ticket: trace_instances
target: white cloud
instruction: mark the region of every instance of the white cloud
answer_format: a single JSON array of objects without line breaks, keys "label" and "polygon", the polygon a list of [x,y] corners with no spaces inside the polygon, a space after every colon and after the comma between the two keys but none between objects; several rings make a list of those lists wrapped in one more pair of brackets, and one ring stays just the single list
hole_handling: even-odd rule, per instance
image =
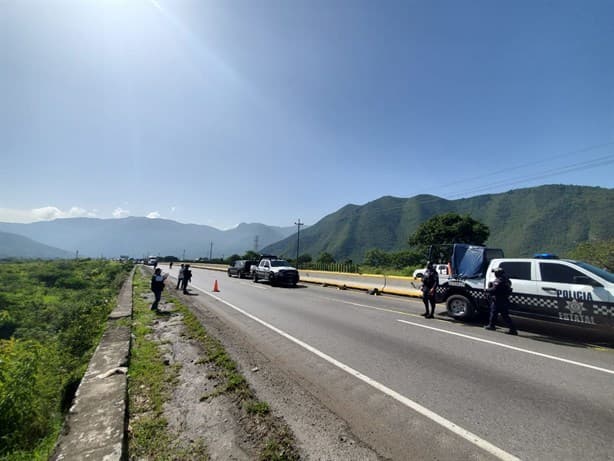
[{"label": "white cloud", "polygon": [[129,210],[121,209],[123,208],[119,207],[112,212],[112,216],[115,218],[121,218],[129,216],[130,212]]},{"label": "white cloud", "polygon": [[0,208],[0,221],[6,222],[23,223],[29,223],[39,221],[45,221],[63,218],[80,217],[96,217],[96,210],[89,211],[75,206],[66,211],[64,211],[56,207],[50,206],[46,206],[44,207],[24,210],[16,209]]},{"label": "white cloud", "polygon": [[160,218],[160,213],[157,211],[152,211],[145,216],[150,219],[155,219]]}]

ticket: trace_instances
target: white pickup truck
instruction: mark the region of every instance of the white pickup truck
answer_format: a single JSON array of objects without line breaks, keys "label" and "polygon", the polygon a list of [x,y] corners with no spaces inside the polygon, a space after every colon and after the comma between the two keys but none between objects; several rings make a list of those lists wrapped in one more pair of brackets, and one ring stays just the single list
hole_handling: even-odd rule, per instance
[{"label": "white pickup truck", "polygon": [[489,295],[485,288],[494,280],[493,268],[502,267],[512,282],[513,293],[510,297],[510,312],[516,315],[546,320],[583,325],[614,326],[614,274],[580,261],[540,257],[538,258],[496,258],[488,260],[482,272],[470,277],[463,276],[453,265],[453,275],[440,284],[437,293],[438,302],[445,302],[450,316],[459,319],[471,318],[477,311],[489,310]]},{"label": "white pickup truck", "polygon": [[263,257],[252,272],[252,278],[254,282],[258,282],[260,280],[266,280],[272,285],[283,285],[296,286],[299,280],[299,275],[298,270],[290,265],[287,261],[273,257]]},{"label": "white pickup truck", "polygon": [[[434,268],[440,276],[441,275],[449,275],[448,272],[448,265],[446,264],[433,264]],[[422,268],[420,269],[416,269],[413,273],[413,277],[416,278],[422,278],[426,270],[426,268]]]}]

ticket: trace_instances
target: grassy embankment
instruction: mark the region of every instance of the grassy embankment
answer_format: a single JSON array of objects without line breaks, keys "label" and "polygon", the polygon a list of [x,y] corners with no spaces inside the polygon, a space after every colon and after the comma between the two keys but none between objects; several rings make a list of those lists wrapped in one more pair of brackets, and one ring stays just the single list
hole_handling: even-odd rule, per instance
[{"label": "grassy embankment", "polygon": [[52,451],[61,427],[64,415],[70,405],[75,392],[104,330],[108,316],[116,304],[116,298],[122,283],[131,267],[114,262],[94,260],[68,260],[64,261],[39,261],[0,263],[0,460],[46,460]]},{"label": "grassy embankment", "polygon": [[[134,336],[129,371],[130,421],[130,457],[153,459],[208,459],[207,449],[203,441],[195,441],[187,447],[178,444],[176,434],[170,433],[163,409],[164,403],[169,400],[179,373],[178,366],[166,366],[158,344],[151,339],[152,325],[157,315],[150,310],[150,301],[142,296],[149,291],[149,279],[137,270],[133,280]],[[168,299],[182,315],[187,336],[200,342],[205,352],[200,362],[213,364],[215,371],[208,373],[220,382],[215,391],[201,396],[201,400],[214,398],[223,394],[231,397],[250,421],[248,427],[266,427],[267,436],[258,448],[260,460],[295,460],[299,458],[291,434],[283,424],[279,424],[270,413],[268,404],[257,399],[253,391],[239,371],[237,365],[226,352],[220,342],[208,334],[199,321],[185,305],[175,298]]]}]

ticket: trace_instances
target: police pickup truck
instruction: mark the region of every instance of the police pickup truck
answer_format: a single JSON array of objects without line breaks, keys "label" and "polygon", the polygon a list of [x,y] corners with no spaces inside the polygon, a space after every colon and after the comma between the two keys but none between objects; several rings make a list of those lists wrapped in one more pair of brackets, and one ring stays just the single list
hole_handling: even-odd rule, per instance
[{"label": "police pickup truck", "polygon": [[261,258],[258,264],[252,272],[252,278],[254,282],[258,282],[260,280],[266,280],[272,285],[281,285],[296,286],[299,280],[299,274],[297,269],[293,267],[286,261],[273,256],[267,256]]},{"label": "police pickup truck", "polygon": [[494,279],[493,268],[502,267],[512,282],[513,292],[510,297],[510,313],[520,316],[579,325],[588,325],[610,327],[614,326],[614,274],[580,261],[561,259],[544,254],[533,258],[505,258],[496,256],[499,250],[467,245],[455,245],[451,262],[453,276],[442,281],[437,291],[437,302],[445,302],[449,316],[459,319],[468,319],[478,312],[489,310],[489,296],[485,289]]}]

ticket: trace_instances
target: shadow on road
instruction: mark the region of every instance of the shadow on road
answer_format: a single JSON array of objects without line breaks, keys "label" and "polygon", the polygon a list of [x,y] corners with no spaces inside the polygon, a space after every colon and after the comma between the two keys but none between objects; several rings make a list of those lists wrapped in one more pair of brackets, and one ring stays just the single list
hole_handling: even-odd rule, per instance
[{"label": "shadow on road", "polygon": [[[532,340],[554,344],[582,348],[593,348],[596,346],[607,348],[614,349],[614,331],[603,328],[585,327],[570,325],[512,316],[514,322],[519,331],[519,335]],[[463,322],[466,326],[474,328],[482,328],[487,322],[487,315],[482,313],[474,319]],[[457,321],[448,316],[445,311],[437,315],[438,319],[456,323]],[[497,325],[499,333],[504,334],[508,329],[500,321]]]}]

